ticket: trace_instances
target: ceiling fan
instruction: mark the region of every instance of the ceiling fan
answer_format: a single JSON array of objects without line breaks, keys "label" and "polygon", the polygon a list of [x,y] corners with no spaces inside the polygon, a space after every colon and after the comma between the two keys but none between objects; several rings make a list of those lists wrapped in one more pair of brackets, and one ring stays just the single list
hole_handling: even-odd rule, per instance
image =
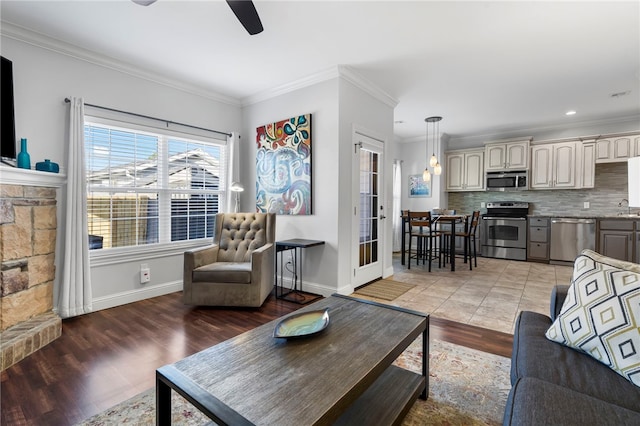
[{"label": "ceiling fan", "polygon": [[[253,3],[251,0],[225,0],[240,22],[251,36],[257,34],[263,31],[263,26]],[[155,2],[157,0],[131,0],[135,3],[140,5],[147,6]]]}]

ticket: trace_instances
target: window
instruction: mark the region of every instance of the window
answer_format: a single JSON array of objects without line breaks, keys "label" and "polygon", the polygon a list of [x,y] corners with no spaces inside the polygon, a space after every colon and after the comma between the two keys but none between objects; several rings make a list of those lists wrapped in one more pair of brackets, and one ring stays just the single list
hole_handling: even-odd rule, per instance
[{"label": "window", "polygon": [[208,238],[213,236],[215,214],[224,210],[226,165],[226,141],[211,139],[182,137],[174,131],[164,133],[155,129],[144,130],[118,127],[108,123],[85,121],[85,144],[87,187],[88,230],[91,250],[138,246]]}]

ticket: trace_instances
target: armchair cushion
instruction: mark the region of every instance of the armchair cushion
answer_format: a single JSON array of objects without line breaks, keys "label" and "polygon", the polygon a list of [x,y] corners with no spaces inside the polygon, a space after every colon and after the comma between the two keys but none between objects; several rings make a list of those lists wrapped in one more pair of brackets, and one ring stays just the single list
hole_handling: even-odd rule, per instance
[{"label": "armchair cushion", "polygon": [[251,283],[251,263],[247,262],[218,262],[202,266],[193,270],[193,281],[212,282],[221,282],[245,284]]},{"label": "armchair cushion", "polygon": [[219,251],[217,257],[217,262],[251,262],[251,252],[267,244],[267,216],[263,214],[226,214],[222,216],[222,223],[217,227],[219,232],[215,238],[219,247]]}]

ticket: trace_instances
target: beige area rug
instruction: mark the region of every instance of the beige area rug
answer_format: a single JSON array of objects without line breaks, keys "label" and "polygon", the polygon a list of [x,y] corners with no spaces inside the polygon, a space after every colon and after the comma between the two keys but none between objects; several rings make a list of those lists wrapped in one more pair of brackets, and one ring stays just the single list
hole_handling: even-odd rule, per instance
[{"label": "beige area rug", "polygon": [[389,301],[393,300],[400,296],[415,286],[416,285],[390,280],[382,279],[364,286],[356,290],[354,294],[377,298]]},{"label": "beige area rug", "polygon": [[[406,426],[430,425],[451,426],[474,425],[500,425],[510,386],[509,377],[510,359],[478,351],[438,340],[432,340],[430,344],[429,397],[427,401],[418,399],[402,423]],[[155,389],[152,388],[89,419],[81,424],[82,426],[123,425],[155,425]],[[172,392],[172,425],[204,425],[211,421],[175,392]],[[396,361],[395,364],[413,371],[421,373],[421,340],[417,339]]]}]

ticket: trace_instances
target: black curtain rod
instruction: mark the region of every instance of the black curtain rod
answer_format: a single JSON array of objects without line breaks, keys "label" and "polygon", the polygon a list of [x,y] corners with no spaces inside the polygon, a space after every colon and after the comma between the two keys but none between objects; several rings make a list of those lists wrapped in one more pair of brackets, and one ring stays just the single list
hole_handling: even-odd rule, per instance
[{"label": "black curtain rod", "polygon": [[[225,135],[229,137],[232,136],[230,133],[186,124],[164,119],[154,117],[126,111],[111,108],[92,104],[84,103],[84,105],[91,107],[110,111],[120,113],[126,114],[138,117],[164,122],[168,125],[171,124],[182,126],[205,131],[221,134]],[[69,103],[72,101],[68,98],[65,98],[65,103]]]}]

